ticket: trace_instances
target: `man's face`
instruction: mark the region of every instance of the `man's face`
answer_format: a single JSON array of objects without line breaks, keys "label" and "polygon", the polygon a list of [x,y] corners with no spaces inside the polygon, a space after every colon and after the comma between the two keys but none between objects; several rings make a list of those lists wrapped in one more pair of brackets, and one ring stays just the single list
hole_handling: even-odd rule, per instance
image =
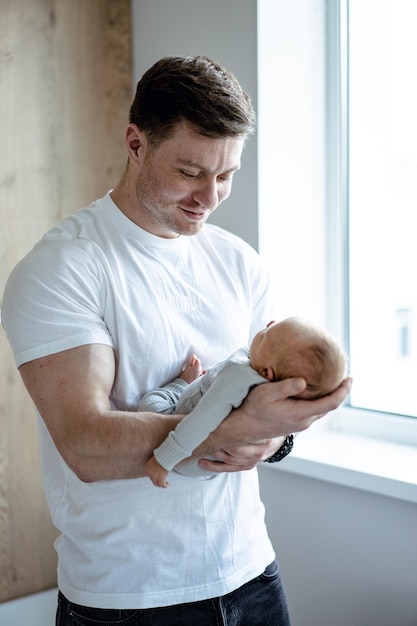
[{"label": "man's face", "polygon": [[234,172],[239,169],[244,139],[211,138],[198,134],[193,126],[186,122],[181,122],[171,136],[152,150],[143,133],[141,146],[138,151],[138,157],[136,181],[136,196],[138,204],[132,217],[137,224],[149,232],[164,238],[173,238],[179,235],[193,235],[199,232],[211,213],[229,196]]}]

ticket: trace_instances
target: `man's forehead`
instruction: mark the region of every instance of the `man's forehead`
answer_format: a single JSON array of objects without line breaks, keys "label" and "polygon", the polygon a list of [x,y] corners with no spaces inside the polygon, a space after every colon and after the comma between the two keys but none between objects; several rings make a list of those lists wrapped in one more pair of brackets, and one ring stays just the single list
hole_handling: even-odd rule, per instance
[{"label": "man's forehead", "polygon": [[195,132],[189,131],[184,132],[180,129],[164,142],[163,148],[167,157],[177,165],[190,167],[195,169],[212,171],[219,168],[226,172],[233,172],[239,169],[241,165],[241,157],[243,146],[243,140],[239,139],[225,138],[213,138],[205,136]]}]

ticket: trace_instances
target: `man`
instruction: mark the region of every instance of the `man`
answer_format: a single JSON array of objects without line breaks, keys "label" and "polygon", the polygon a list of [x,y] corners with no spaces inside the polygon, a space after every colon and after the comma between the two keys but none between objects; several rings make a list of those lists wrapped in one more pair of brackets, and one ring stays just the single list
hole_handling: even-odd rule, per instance
[{"label": "man", "polygon": [[[140,624],[223,624],[233,615],[233,624],[289,624],[285,598],[264,523],[264,510],[259,498],[256,464],[279,452],[287,434],[307,428],[317,418],[338,406],[348,393],[349,380],[328,397],[314,402],[290,399],[306,387],[301,378],[258,386],[192,455],[215,476],[207,480],[174,475],[169,491],[155,488],[146,476],[145,463],[182,417],[136,411],[142,394],[173,379],[187,354],[198,353],[205,368],[222,359],[252,338],[269,320],[267,279],[258,255],[240,239],[205,221],[230,192],[233,175],[239,168],[244,141],[253,130],[255,118],[250,101],[232,74],[204,57],[166,57],[154,65],[139,81],[126,134],[128,164],[120,181],[108,195],[52,229],[11,274],[4,296],[3,321],[25,384],[37,408],[45,487],[53,521],[62,533],[57,542],[59,599],[57,625],[98,622]],[[274,414],[276,427],[260,430],[256,418]]]}]

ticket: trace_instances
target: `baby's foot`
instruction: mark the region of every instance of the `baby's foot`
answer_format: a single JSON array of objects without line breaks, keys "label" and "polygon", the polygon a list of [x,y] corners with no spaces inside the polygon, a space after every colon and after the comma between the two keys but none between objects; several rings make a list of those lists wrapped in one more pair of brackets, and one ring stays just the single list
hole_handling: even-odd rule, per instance
[{"label": "baby's foot", "polygon": [[187,365],[185,367],[180,376],[183,379],[188,383],[190,383],[195,380],[205,372],[202,368],[201,362],[196,355],[192,354],[190,358]]},{"label": "baby's foot", "polygon": [[162,466],[159,463],[153,455],[146,464],[146,468],[148,477],[152,480],[153,484],[158,487],[165,488],[169,486],[169,484],[166,479],[168,475],[168,471]]}]

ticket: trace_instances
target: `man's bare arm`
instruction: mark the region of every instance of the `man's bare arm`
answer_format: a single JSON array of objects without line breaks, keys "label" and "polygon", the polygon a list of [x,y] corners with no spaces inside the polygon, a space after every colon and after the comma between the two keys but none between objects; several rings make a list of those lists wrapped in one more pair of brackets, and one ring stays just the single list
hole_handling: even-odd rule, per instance
[{"label": "man's bare arm", "polygon": [[[145,412],[112,411],[109,399],[115,376],[115,360],[112,348],[105,345],[91,344],[65,351],[29,362],[20,367],[22,378],[49,431],[60,454],[81,480],[88,482],[109,479],[144,477],[146,463],[154,450],[183,417]],[[241,407],[231,414],[193,454],[199,459],[210,453],[223,463],[217,464],[207,461],[202,462],[209,471],[237,471],[250,468],[271,454],[279,447],[281,435],[302,430],[323,414],[337,407],[348,393],[348,382],[327,398],[313,401],[291,400],[287,395],[295,395],[299,379],[260,385],[251,392]],[[262,428],[262,416],[274,416],[274,427]]]},{"label": "man's bare arm", "polygon": [[93,344],[82,346],[28,362],[20,367],[22,378],[49,431],[60,454],[81,480],[88,482],[98,480],[141,477],[145,475],[145,465],[153,450],[175,427],[181,418],[177,416],[168,416],[152,413],[111,410],[109,399],[115,376],[115,362],[113,349],[107,345]]}]

